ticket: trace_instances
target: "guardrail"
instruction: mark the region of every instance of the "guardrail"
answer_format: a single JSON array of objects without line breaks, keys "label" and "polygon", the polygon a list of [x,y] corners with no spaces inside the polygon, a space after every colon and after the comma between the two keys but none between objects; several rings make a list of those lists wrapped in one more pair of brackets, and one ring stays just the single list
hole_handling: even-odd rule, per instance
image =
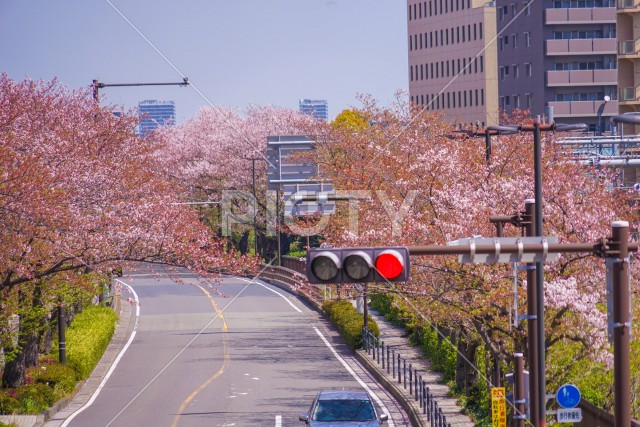
[{"label": "guardrail", "polygon": [[408,389],[409,394],[418,403],[431,427],[451,427],[451,424],[446,421],[446,417],[437,403],[429,388],[423,380],[422,376],[418,372],[400,353],[396,353],[395,349],[385,346],[384,341],[379,338],[367,328],[363,328],[363,341],[367,354],[390,375],[406,390]]}]

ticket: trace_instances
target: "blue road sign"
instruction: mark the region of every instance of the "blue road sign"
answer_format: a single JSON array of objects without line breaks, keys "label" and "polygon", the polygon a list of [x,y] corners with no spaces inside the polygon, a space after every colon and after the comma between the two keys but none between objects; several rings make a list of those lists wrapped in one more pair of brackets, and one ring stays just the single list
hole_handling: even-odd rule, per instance
[{"label": "blue road sign", "polygon": [[563,384],[558,390],[556,395],[556,399],[559,405],[563,408],[575,408],[579,403],[581,398],[581,394],[576,386],[571,384]]}]

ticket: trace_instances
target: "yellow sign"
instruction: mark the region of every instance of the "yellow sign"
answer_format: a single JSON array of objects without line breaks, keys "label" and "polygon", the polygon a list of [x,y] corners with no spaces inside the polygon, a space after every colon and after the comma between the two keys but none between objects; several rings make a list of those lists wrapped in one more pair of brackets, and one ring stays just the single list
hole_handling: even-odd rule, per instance
[{"label": "yellow sign", "polygon": [[497,388],[491,388],[491,401],[492,423],[492,427],[506,427],[507,423],[506,402],[506,396],[504,387]]}]

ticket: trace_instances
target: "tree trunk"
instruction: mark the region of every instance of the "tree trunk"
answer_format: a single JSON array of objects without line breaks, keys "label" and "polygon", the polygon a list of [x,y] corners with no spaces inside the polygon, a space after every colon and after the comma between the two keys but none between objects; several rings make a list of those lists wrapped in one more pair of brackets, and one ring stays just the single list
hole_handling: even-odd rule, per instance
[{"label": "tree trunk", "polygon": [[473,387],[477,378],[477,371],[470,364],[474,363],[478,343],[473,340],[470,344],[465,338],[461,337],[457,341],[457,355],[455,379],[456,383],[456,388],[459,390],[464,390],[465,394],[468,394],[470,389]]}]

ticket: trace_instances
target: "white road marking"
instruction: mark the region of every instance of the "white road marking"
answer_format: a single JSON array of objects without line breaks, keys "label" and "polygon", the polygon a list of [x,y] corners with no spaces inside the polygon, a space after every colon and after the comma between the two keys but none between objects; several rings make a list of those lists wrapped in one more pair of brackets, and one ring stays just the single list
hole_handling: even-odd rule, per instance
[{"label": "white road marking", "polygon": [[129,347],[136,335],[136,331],[140,314],[140,306],[137,294],[132,287],[121,280],[117,279],[115,280],[128,288],[134,297],[136,310],[136,319],[132,333],[129,339],[114,361],[112,365],[98,387],[93,394],[87,403],[75,412],[69,416],[61,426],[62,427],[67,427],[72,420],[79,414],[92,405],[109,379],[122,357]]},{"label": "white road marking", "polygon": [[248,283],[253,283],[259,285],[283,298],[290,306],[294,308],[297,312],[302,313],[302,310],[301,310],[290,301],[286,296],[279,292],[267,286],[266,285],[255,280],[250,280],[238,277],[236,278],[243,281],[245,281]]},{"label": "white road marking", "polygon": [[[389,411],[381,400],[360,377],[353,370],[342,357],[341,357],[324,336],[317,327],[313,326],[313,328],[334,355],[341,363],[345,368],[354,378],[373,398],[376,402],[383,410],[387,414],[389,414]],[[389,415],[388,423],[389,427],[396,427]]]},{"label": "white road marking", "polygon": [[[313,326],[313,328],[333,354],[341,363],[345,368],[354,378],[373,398],[379,406],[386,414],[390,413],[382,401],[360,377],[355,372],[337,352],[316,326]],[[276,294],[283,298],[286,301],[298,312],[302,313],[302,311],[297,307],[283,294],[259,282],[242,278],[237,278],[250,283],[255,283]],[[391,427],[396,427],[389,415],[388,426]]]},{"label": "white road marking", "polygon": [[282,416],[280,415],[276,415],[275,418],[275,427],[282,427]]}]

